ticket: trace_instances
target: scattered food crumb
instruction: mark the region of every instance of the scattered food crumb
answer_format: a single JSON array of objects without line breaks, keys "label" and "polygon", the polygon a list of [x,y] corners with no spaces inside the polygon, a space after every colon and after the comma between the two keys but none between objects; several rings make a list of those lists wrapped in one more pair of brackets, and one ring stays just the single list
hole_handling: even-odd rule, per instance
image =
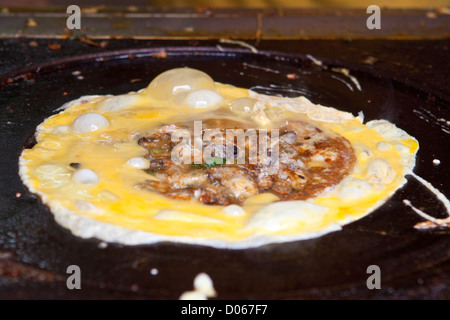
[{"label": "scattered food crumb", "polygon": [[378,58],[371,56],[369,56],[365,58],[362,62],[362,63],[370,65],[374,65],[377,61],[378,63]]},{"label": "scattered food crumb", "polygon": [[362,91],[359,81],[358,82],[357,78],[350,74],[350,73],[349,69],[345,68],[331,68],[332,71],[343,74],[344,75],[350,79],[359,91]]},{"label": "scattered food crumb", "polygon": [[[444,218],[446,219],[439,218],[435,218],[422,211],[422,207],[417,208],[413,206],[409,200],[405,199],[404,198],[403,203],[407,206],[408,206],[421,217],[427,220],[428,221],[417,223],[414,227],[415,229],[424,230],[441,227],[450,227],[450,217]],[[444,206],[445,204],[447,208],[447,205],[444,201]]]},{"label": "scattered food crumb", "polygon": [[138,11],[138,7],[136,6],[128,6],[127,9],[129,12],[136,12]]},{"label": "scattered food crumb", "polygon": [[26,23],[26,27],[37,27],[38,25],[36,21],[32,18],[28,18]]},{"label": "scattered food crumb", "polygon": [[84,76],[81,76],[81,75],[76,78],[79,80],[83,80],[84,78]]},{"label": "scattered food crumb", "polygon": [[235,40],[222,38],[218,40],[220,41],[218,42],[222,43],[233,44],[239,45],[243,47],[247,48],[253,53],[258,53],[258,50],[253,46],[243,41],[241,41]]},{"label": "scattered food crumb", "polygon": [[323,65],[322,61],[321,61],[318,59],[317,59],[311,55],[309,54],[307,54],[306,57],[310,60],[311,60],[313,64],[317,66],[321,66]]},{"label": "scattered food crumb", "polygon": [[63,92],[63,95],[66,96],[68,95],[68,92]]},{"label": "scattered food crumb", "polygon": [[187,291],[182,294],[179,299],[182,300],[207,300],[208,297],[216,297],[217,293],[213,286],[213,282],[209,275],[205,273],[199,273],[194,279],[194,290]]},{"label": "scattered food crumb", "polygon": [[48,48],[52,50],[60,50],[61,48],[61,44],[57,43],[48,43]]},{"label": "scattered food crumb", "polygon": [[441,164],[439,163],[441,163],[439,159],[434,159],[433,162],[433,164],[437,166]]},{"label": "scattered food crumb", "polygon": [[214,297],[218,295],[217,294],[214,288],[212,280],[207,273],[200,273],[195,277],[194,282],[194,289],[198,291],[203,292],[206,296],[210,297]]},{"label": "scattered food crumb", "polygon": [[23,195],[19,192],[18,192],[15,194],[16,198],[19,198]]},{"label": "scattered food crumb", "polygon": [[437,16],[435,12],[430,12],[432,11],[426,13],[426,17],[430,19],[435,19]]},{"label": "scattered food crumb", "polygon": [[157,268],[152,268],[150,272],[152,275],[157,275],[159,272]]},{"label": "scattered food crumb", "polygon": [[446,219],[436,219],[437,221],[435,222],[431,221],[427,221],[418,223],[415,225],[414,226],[415,229],[424,230],[426,230],[436,228],[441,228],[450,227],[450,219],[448,218]]},{"label": "scattered food crumb", "polygon": [[108,246],[108,244],[107,243],[102,241],[102,243],[101,241],[98,245],[98,248],[103,249],[107,248]]},{"label": "scattered food crumb", "polygon": [[152,57],[164,59],[165,58],[167,58],[167,52],[165,51],[161,51],[156,54],[152,55]]},{"label": "scattered food crumb", "polygon": [[33,47],[37,47],[38,45],[39,44],[35,41],[30,41],[29,44],[29,46]]},{"label": "scattered food crumb", "polygon": [[296,79],[297,77],[298,76],[294,73],[289,73],[291,74],[287,74],[286,77],[289,79]]},{"label": "scattered food crumb", "polygon": [[138,78],[130,80],[131,83],[142,81],[142,79]]},{"label": "scattered food crumb", "polygon": [[72,75],[77,76],[81,75],[82,72],[78,70],[77,70],[73,72],[72,71]]}]

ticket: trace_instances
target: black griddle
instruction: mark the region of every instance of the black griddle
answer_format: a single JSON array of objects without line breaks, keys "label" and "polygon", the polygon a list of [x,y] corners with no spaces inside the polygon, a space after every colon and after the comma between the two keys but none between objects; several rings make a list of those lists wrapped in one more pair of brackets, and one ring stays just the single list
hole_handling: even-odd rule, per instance
[{"label": "black griddle", "polygon": [[[59,299],[86,298],[177,299],[183,291],[192,289],[192,280],[198,272],[207,272],[211,277],[221,299],[367,299],[450,298],[449,229],[417,230],[412,227],[423,220],[401,202],[406,198],[436,217],[446,217],[444,208],[429,191],[413,178],[385,204],[367,217],[346,226],[342,230],[311,240],[269,245],[247,250],[222,250],[199,246],[165,243],[137,246],[109,244],[107,248],[99,248],[100,241],[93,239],[84,240],[76,237],[56,223],[47,207],[24,187],[17,173],[17,161],[22,149],[34,132],[35,127],[65,102],[88,94],[120,94],[143,88],[159,73],[171,68],[187,66],[205,71],[217,81],[253,89],[258,92],[287,96],[304,95],[315,103],[331,106],[354,113],[363,111],[366,120],[387,119],[417,138],[420,144],[415,172],[449,196],[448,165],[450,160],[448,124],[437,119],[450,119],[450,93],[448,89],[448,40],[385,41],[381,40],[264,40],[250,43],[258,49],[257,54],[237,45],[227,45],[215,40],[158,40],[148,41],[126,40],[110,40],[107,48],[93,47],[75,40],[35,39],[37,47],[29,47],[30,39],[0,40],[4,55],[16,64],[1,66],[7,72],[0,76],[1,135],[0,184],[0,298],[54,298]],[[79,265],[82,271],[82,290],[67,290],[66,285],[68,265]],[[382,271],[381,290],[370,290],[366,288],[367,267],[378,264]],[[361,84],[362,92],[346,77],[331,68],[348,68]],[[51,50],[46,46],[49,42],[61,44],[61,50]],[[326,69],[313,63],[308,54],[322,61]],[[440,159],[441,166],[433,166],[432,159]],[[81,71],[82,80],[78,79],[73,71]],[[152,268],[158,268],[157,276],[150,273]]]}]

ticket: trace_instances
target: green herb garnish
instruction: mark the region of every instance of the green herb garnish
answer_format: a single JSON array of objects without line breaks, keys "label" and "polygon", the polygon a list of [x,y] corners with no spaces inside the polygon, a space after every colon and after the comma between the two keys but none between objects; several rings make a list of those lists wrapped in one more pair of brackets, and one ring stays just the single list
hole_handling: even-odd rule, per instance
[{"label": "green herb garnish", "polygon": [[225,158],[216,157],[212,157],[209,162],[207,162],[199,164],[190,164],[191,168],[198,169],[203,169],[213,167],[227,163]]},{"label": "green herb garnish", "polygon": [[160,148],[156,148],[152,149],[148,152],[151,154],[156,155],[164,152],[164,150]]}]

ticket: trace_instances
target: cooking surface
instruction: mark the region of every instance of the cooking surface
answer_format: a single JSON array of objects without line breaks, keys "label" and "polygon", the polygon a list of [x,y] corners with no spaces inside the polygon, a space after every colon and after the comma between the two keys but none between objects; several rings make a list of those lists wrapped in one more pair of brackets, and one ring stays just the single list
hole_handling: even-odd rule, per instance
[{"label": "cooking surface", "polygon": [[[205,272],[210,275],[221,298],[450,298],[449,229],[418,231],[412,227],[423,220],[401,202],[406,199],[436,217],[445,217],[444,208],[429,191],[413,178],[384,205],[366,218],[344,227],[343,231],[312,240],[272,245],[246,250],[220,250],[204,247],[163,243],[154,245],[130,247],[111,244],[102,250],[97,239],[81,240],[57,225],[48,209],[26,190],[17,174],[17,161],[23,145],[40,122],[65,102],[89,94],[119,94],[145,87],[158,73],[171,68],[185,66],[201,69],[218,81],[248,88],[264,93],[294,96],[301,94],[315,102],[352,112],[364,111],[366,121],[381,118],[391,121],[418,139],[420,144],[415,172],[449,195],[447,163],[450,159],[447,149],[449,125],[439,119],[450,119],[448,83],[448,40],[387,41],[379,40],[297,40],[248,42],[260,50],[254,54],[247,48],[214,40],[178,41],[163,41],[109,40],[107,48],[98,48],[76,40],[10,39],[1,41],[2,56],[0,98],[1,111],[0,128],[4,133],[0,139],[3,156],[0,160],[0,298],[178,298],[181,293],[192,288],[192,280],[198,272]],[[65,286],[67,265],[79,265],[82,271],[82,290],[68,291]],[[368,265],[378,265],[381,269],[381,290],[368,290],[366,285]],[[362,92],[344,75],[330,70],[331,67],[346,67],[359,81]],[[314,64],[308,54],[322,61],[329,69],[324,69]],[[55,50],[49,49],[48,43],[60,43],[62,48]],[[73,71],[81,71],[84,79],[77,79]],[[433,159],[440,159],[441,166],[433,166]],[[287,74],[297,74],[297,79],[288,79]],[[152,268],[158,268],[157,276],[150,273]],[[38,46],[30,46],[30,41],[35,41]]]}]

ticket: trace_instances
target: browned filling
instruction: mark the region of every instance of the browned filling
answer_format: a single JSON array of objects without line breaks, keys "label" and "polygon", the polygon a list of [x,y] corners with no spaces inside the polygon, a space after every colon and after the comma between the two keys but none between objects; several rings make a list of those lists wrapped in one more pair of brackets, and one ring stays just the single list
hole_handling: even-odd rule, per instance
[{"label": "browned filling", "polygon": [[[250,159],[250,149],[255,147],[255,140],[245,139],[244,145],[235,138],[222,152],[216,150],[209,161],[195,164],[191,158],[192,163],[174,163],[171,158],[173,150],[179,142],[172,142],[171,136],[175,128],[185,128],[192,132],[192,125],[172,125],[163,127],[153,134],[139,139],[139,144],[148,150],[146,157],[150,162],[149,168],[144,170],[158,180],[147,180],[136,186],[142,189],[156,191],[171,198],[188,200],[195,198],[204,204],[217,205],[242,204],[245,199],[260,193],[272,193],[279,197],[281,201],[290,200],[303,200],[313,197],[328,188],[339,183],[353,168],[355,161],[354,152],[348,140],[336,134],[330,135],[313,125],[299,120],[285,122],[278,130],[279,140],[273,139],[272,143],[261,135],[257,135],[257,146],[265,138],[267,149],[256,148],[258,157],[264,149],[267,161]],[[225,142],[226,138],[226,129],[243,129],[239,123],[227,120],[208,120],[203,122],[202,135],[217,127]],[[245,155],[245,163],[237,164],[238,157]],[[203,142],[203,152],[210,142]],[[273,148],[274,141],[278,141],[278,149]],[[272,138],[270,129],[267,137]],[[235,158],[231,165],[230,156]],[[275,165],[274,159],[278,159],[278,165]],[[231,145],[232,151],[226,154]]]}]

